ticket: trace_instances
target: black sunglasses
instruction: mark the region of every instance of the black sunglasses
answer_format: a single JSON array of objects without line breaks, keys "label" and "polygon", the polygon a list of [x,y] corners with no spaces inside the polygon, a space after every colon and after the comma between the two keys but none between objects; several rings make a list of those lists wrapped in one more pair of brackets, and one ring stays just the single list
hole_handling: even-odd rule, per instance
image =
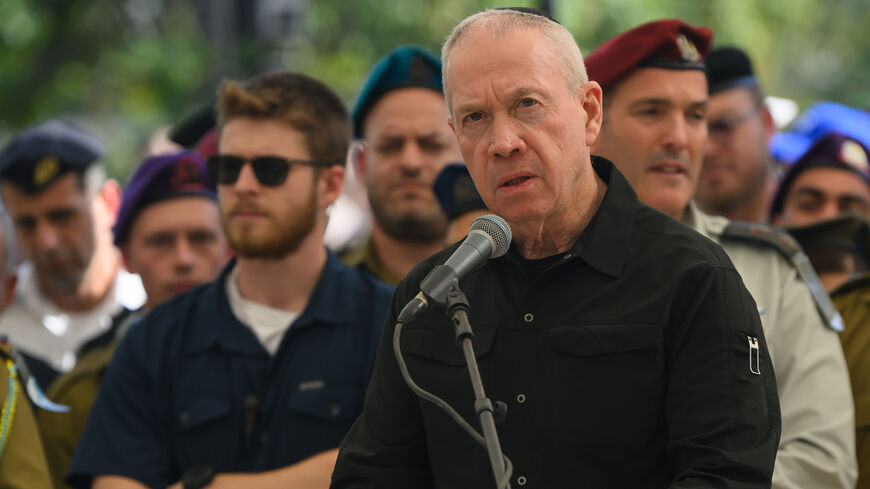
[{"label": "black sunglasses", "polygon": [[207,157],[208,170],[213,181],[220,185],[230,185],[236,182],[245,163],[250,162],[257,181],[264,186],[279,186],[285,181],[291,166],[301,164],[317,167],[332,166],[328,163],[312,160],[289,159],[275,156],[261,156],[250,159],[234,155],[220,154]]}]

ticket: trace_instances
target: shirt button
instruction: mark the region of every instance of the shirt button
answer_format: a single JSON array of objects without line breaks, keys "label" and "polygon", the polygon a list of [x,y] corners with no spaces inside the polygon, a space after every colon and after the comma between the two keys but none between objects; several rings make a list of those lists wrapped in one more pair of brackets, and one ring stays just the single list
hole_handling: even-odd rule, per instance
[{"label": "shirt button", "polygon": [[260,442],[264,444],[268,443],[269,441],[269,434],[265,432],[260,435]]},{"label": "shirt button", "polygon": [[189,412],[184,412],[180,414],[179,418],[182,423],[187,423],[190,419],[191,416]]},{"label": "shirt button", "polygon": [[527,484],[527,480],[526,477],[521,475],[517,479],[517,484],[520,486],[524,486]]},{"label": "shirt button", "polygon": [[523,404],[526,400],[526,396],[522,393],[517,395],[516,399],[519,404]]},{"label": "shirt button", "polygon": [[335,417],[339,415],[341,412],[341,406],[335,403],[330,406],[330,412],[331,416]]},{"label": "shirt button", "polygon": [[531,323],[534,321],[534,317],[532,313],[526,313],[523,318],[526,323]]}]

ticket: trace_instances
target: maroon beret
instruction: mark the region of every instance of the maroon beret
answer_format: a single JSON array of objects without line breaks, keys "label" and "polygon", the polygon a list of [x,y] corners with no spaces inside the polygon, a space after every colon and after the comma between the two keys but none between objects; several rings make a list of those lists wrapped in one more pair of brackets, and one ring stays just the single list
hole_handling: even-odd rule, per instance
[{"label": "maroon beret", "polygon": [[585,59],[589,79],[596,81],[605,89],[636,69],[642,67],[654,67],[672,69],[705,69],[704,58],[709,50],[712,38],[712,32],[709,28],[692,26],[676,19],[665,19],[644,24],[611,38],[589,54]]}]

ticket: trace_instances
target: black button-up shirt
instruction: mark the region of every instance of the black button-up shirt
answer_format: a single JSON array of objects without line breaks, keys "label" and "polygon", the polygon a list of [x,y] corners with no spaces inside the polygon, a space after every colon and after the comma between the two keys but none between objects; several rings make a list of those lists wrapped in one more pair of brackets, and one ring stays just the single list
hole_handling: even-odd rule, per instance
[{"label": "black button-up shirt", "polygon": [[[525,273],[524,260],[515,249],[465,277],[460,285],[471,303],[470,320],[475,332],[474,345],[488,397],[509,405],[506,419],[498,427],[502,448],[514,465],[512,485],[539,488],[769,487],[781,425],[775,381],[756,306],[724,252],[717,245],[674,220],[638,202],[628,182],[608,160],[594,158],[594,169],[609,186],[599,210],[569,252],[532,279]],[[413,395],[402,380],[391,346],[397,312],[418,292],[419,283],[433,266],[444,262],[456,247],[452,247],[419,264],[397,288],[382,338],[363,413],[345,438],[333,478],[332,488],[479,488],[495,486],[486,452],[434,405]],[[476,427],[480,427],[473,409],[473,395],[463,357],[443,308],[434,307],[404,328],[400,342],[412,376],[420,386],[445,399]]]}]

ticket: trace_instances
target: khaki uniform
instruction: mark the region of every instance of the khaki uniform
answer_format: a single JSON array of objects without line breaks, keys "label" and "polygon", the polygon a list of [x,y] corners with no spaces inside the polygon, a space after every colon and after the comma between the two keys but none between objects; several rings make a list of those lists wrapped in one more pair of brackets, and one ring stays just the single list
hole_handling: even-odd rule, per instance
[{"label": "khaki uniform", "polygon": [[14,409],[9,410],[8,417],[0,419],[0,423],[9,430],[4,443],[0,434],[0,442],[3,448],[0,458],[0,487],[7,489],[51,489],[51,483],[45,458],[31,407],[25,390],[19,380],[14,380],[14,392],[10,392],[10,372],[9,365],[10,353],[8,344],[1,344],[0,349],[0,381],[0,399],[3,399],[2,414],[7,415],[7,402],[12,394],[15,398]]},{"label": "khaki uniform", "polygon": [[396,278],[382,265],[375,252],[370,237],[363,245],[349,250],[341,254],[340,258],[342,262],[352,268],[357,268],[365,270],[376,278],[391,285],[397,285],[402,277]]},{"label": "khaki uniform", "polygon": [[796,267],[769,242],[759,239],[755,243],[751,239],[729,237],[726,229],[730,223],[726,218],[707,216],[691,205],[687,218],[692,227],[723,247],[743,278],[747,288],[756,301],[775,370],[782,416],[782,433],[776,461],[772,488],[777,489],[806,488],[853,488],[857,477],[853,403],[846,363],[837,333],[826,325],[806,282],[802,280]]},{"label": "khaki uniform", "polygon": [[91,349],[81,356],[73,370],[57,379],[47,391],[47,397],[54,402],[68,406],[70,411],[66,413],[43,411],[39,414],[38,423],[53,484],[58,489],[70,487],[62,480],[68,468],[91,409],[96,399],[102,377],[117,346],[117,340],[107,345]]},{"label": "khaki uniform", "polygon": [[845,331],[840,335],[848,367],[850,372],[856,412],[856,444],[858,457],[859,475],[857,489],[870,489],[870,353],[870,302],[870,271],[849,281],[832,291],[831,295],[833,302],[844,318]]}]

